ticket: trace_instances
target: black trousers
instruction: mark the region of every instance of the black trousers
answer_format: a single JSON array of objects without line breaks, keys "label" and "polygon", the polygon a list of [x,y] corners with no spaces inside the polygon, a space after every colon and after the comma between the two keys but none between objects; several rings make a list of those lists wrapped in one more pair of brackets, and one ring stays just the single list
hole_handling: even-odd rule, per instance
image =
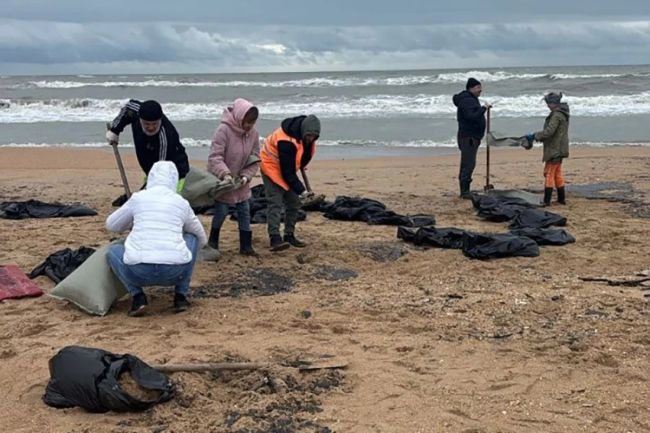
[{"label": "black trousers", "polygon": [[476,138],[458,135],[458,146],[461,152],[461,156],[459,174],[459,182],[461,193],[469,193],[472,180],[472,175],[475,168],[478,149],[480,145],[481,140]]}]

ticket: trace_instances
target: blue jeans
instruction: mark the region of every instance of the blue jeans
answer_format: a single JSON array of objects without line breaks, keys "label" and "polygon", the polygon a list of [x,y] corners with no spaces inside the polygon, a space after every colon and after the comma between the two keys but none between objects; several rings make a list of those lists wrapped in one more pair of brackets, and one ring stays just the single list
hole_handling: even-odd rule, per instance
[{"label": "blue jeans", "polygon": [[125,248],[123,244],[119,244],[111,245],[107,253],[107,258],[110,266],[114,273],[127,289],[130,295],[133,296],[144,293],[141,287],[157,285],[175,287],[175,293],[187,296],[189,290],[191,277],[197,256],[198,248],[198,240],[196,236],[191,234],[186,233],[183,237],[188,248],[192,255],[192,259],[189,263],[176,265],[140,263],[135,265],[126,265],[123,260]]},{"label": "blue jeans", "polygon": [[[249,201],[246,200],[235,205],[236,208],[238,225],[240,231],[251,231],[250,222],[250,208]],[[211,227],[216,230],[220,229],[228,214],[229,210],[229,204],[217,201],[214,208],[214,212]]]}]

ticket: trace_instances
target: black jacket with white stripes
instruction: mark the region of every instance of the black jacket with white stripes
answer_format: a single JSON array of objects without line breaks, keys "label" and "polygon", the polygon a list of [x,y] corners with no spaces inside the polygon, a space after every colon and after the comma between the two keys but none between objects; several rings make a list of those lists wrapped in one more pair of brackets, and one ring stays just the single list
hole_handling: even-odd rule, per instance
[{"label": "black jacket with white stripes", "polygon": [[161,128],[158,133],[153,136],[149,136],[144,132],[139,120],[138,112],[140,107],[140,101],[134,100],[130,100],[121,110],[117,117],[113,120],[110,130],[119,135],[127,125],[131,125],[132,132],[137,158],[140,166],[147,175],[154,163],[161,160],[173,161],[177,168],[180,179],[184,178],[189,170],[189,164],[187,155],[185,149],[180,141],[178,133],[173,125],[166,116],[163,115]]}]

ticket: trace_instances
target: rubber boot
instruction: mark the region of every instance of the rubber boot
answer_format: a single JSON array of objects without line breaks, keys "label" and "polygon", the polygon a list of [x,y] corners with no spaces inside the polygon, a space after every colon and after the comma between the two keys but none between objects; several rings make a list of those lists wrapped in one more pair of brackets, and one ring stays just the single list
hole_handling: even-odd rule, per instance
[{"label": "rubber boot", "polygon": [[557,201],[559,204],[566,205],[565,187],[558,187],[557,190]]},{"label": "rubber boot", "polygon": [[259,256],[252,247],[252,231],[243,231],[239,230],[240,251],[239,251],[241,255],[252,256]]},{"label": "rubber boot", "polygon": [[292,233],[286,233],[284,237],[284,241],[289,243],[291,246],[299,248],[303,248],[307,246],[308,245],[304,242],[295,237],[296,236]]},{"label": "rubber boot", "polygon": [[471,186],[470,182],[460,182],[460,198],[467,199],[471,199],[470,184]]},{"label": "rubber boot", "polygon": [[176,293],[174,297],[173,305],[176,312],[179,313],[185,311],[189,308],[190,304],[186,296],[182,294]]},{"label": "rubber boot", "polygon": [[279,235],[271,235],[270,238],[270,247],[271,251],[276,252],[285,250],[291,247],[291,245],[287,242],[283,241],[282,237]]},{"label": "rubber boot", "polygon": [[551,200],[552,196],[553,188],[545,188],[544,191],[544,206],[550,206],[551,204]]}]

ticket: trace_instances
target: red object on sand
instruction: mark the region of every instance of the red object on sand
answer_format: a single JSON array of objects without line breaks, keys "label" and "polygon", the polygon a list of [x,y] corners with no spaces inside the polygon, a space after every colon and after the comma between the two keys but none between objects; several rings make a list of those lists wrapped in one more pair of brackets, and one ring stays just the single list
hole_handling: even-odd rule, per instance
[{"label": "red object on sand", "polygon": [[7,299],[14,299],[28,297],[41,296],[44,292],[31,281],[19,267],[15,265],[0,265],[0,301]]}]

